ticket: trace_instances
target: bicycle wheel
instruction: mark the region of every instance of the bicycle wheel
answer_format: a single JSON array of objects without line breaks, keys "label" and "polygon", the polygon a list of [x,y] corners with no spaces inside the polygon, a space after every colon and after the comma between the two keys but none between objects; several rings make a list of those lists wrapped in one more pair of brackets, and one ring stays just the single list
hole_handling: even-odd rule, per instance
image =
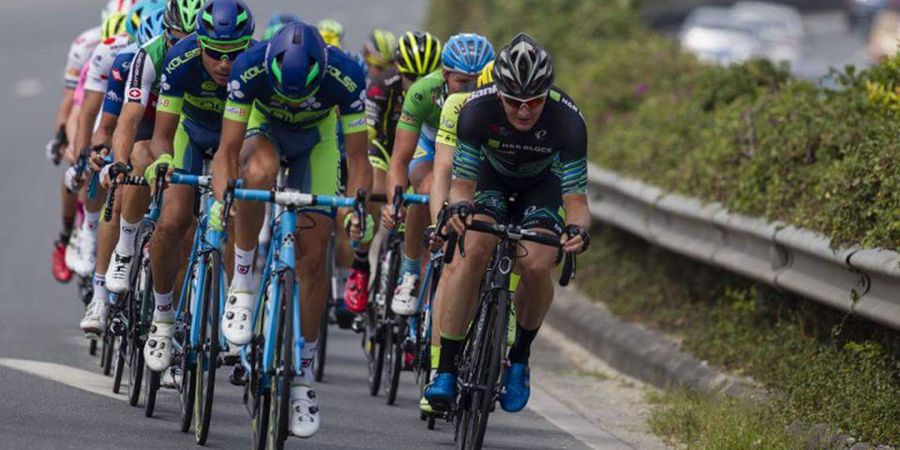
[{"label": "bicycle wheel", "polygon": [[115,353],[115,366],[112,392],[118,394],[121,389],[121,384],[125,370],[125,363],[128,358],[128,342],[125,336],[121,336],[118,342],[117,350]]},{"label": "bicycle wheel", "polygon": [[482,446],[490,413],[493,409],[496,398],[500,369],[507,332],[506,325],[508,318],[509,292],[505,289],[497,289],[495,295],[496,307],[487,309],[488,316],[485,322],[488,327],[483,335],[488,339],[484,341],[476,379],[480,389],[476,389],[472,398],[470,420],[468,431],[463,449],[480,449]]},{"label": "bicycle wheel", "polygon": [[329,312],[333,304],[333,298],[329,298],[327,301],[326,308],[320,320],[319,327],[318,348],[317,346],[314,368],[314,378],[316,382],[322,381],[324,374],[324,370],[326,359],[327,343],[329,323]]},{"label": "bicycle wheel", "polygon": [[116,336],[109,330],[110,326],[107,322],[107,329],[103,334],[102,341],[101,364],[103,375],[109,376],[112,371],[112,365],[114,350],[116,343]]},{"label": "bicycle wheel", "polygon": [[[270,404],[269,390],[262,386],[263,371],[262,362],[262,350],[264,346],[265,338],[263,334],[265,319],[265,307],[260,305],[256,325],[256,331],[248,352],[248,362],[251,368],[248,378],[247,386],[249,397],[245,393],[245,398],[252,402],[251,409],[252,449],[257,450],[266,450],[266,437],[268,430],[268,424]],[[269,292],[264,284],[261,288],[264,292]]]},{"label": "bicycle wheel", "polygon": [[150,271],[149,262],[142,264],[141,269],[138,275],[137,290],[126,297],[126,308],[128,320],[128,330],[125,337],[130,340],[129,351],[129,401],[130,406],[136,406],[140,399],[145,369],[143,353],[144,337],[147,330],[153,302],[152,291],[152,275]]},{"label": "bicycle wheel", "polygon": [[393,405],[396,400],[403,359],[403,341],[405,334],[405,322],[403,318],[396,316],[386,324],[385,331],[385,337],[386,341],[385,346],[385,367],[384,365],[386,383],[385,387],[386,401],[387,405]]},{"label": "bicycle wheel", "polygon": [[145,408],[145,412],[144,410],[145,417],[152,417],[155,410],[155,403],[160,384],[160,373],[150,370],[145,364],[145,376],[144,374],[145,381],[144,386]]},{"label": "bicycle wheel", "polygon": [[207,284],[202,300],[199,336],[201,341],[196,351],[195,378],[196,385],[194,394],[195,438],[198,445],[204,445],[208,437],[215,387],[215,381],[218,364],[219,340],[219,309],[221,274],[222,270],[221,257],[218,252],[213,251],[209,254],[208,259],[206,280]]},{"label": "bicycle wheel", "polygon": [[369,302],[366,313],[366,325],[363,340],[364,350],[367,358],[368,378],[369,391],[371,396],[377,396],[380,389],[385,353],[385,348],[383,344],[383,331],[380,325],[386,307],[383,303],[379,304],[378,298],[385,292],[387,283],[383,276],[383,268],[382,259],[386,257],[383,246],[376,270],[376,281],[373,285],[369,298],[374,300]]},{"label": "bicycle wheel", "polygon": [[98,344],[96,339],[90,339],[89,342],[89,353],[92,357],[97,355]]},{"label": "bicycle wheel", "polygon": [[136,340],[128,347],[129,358],[129,394],[128,401],[131,406],[136,406],[139,401],[144,369],[143,348],[135,344]]},{"label": "bicycle wheel", "polygon": [[270,390],[269,425],[268,439],[270,449],[282,450],[287,436],[288,423],[290,411],[290,391],[293,374],[293,322],[294,316],[293,305],[294,275],[290,272],[286,272],[281,275],[281,298],[279,299],[281,311],[276,341],[274,360],[275,366],[274,374],[271,378]]}]

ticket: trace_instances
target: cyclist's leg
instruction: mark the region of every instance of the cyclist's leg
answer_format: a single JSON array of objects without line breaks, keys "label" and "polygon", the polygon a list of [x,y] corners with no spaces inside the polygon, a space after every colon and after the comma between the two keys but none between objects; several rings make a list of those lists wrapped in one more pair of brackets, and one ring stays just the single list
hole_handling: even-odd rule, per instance
[{"label": "cyclist's leg", "polygon": [[89,198],[87,194],[87,183],[85,183],[80,192],[79,196],[83,205],[84,219],[79,230],[79,237],[76,247],[75,257],[73,263],[73,269],[79,276],[86,277],[91,275],[95,269],[95,261],[98,233],[98,228],[101,210],[105,200],[105,195],[103,190],[99,189],[94,198]]},{"label": "cyclist's leg", "polygon": [[[155,304],[151,329],[156,330],[152,337],[156,342],[152,349],[146,345],[145,357],[149,368],[160,372],[168,367],[171,361],[172,351],[171,337],[173,337],[175,313],[173,306],[176,277],[184,263],[182,243],[191,226],[192,222],[195,195],[193,187],[182,185],[170,185],[163,194],[163,208],[150,244],[151,269],[153,277],[153,295]],[[201,159],[199,149],[193,145],[182,124],[179,124],[174,140],[174,166],[179,172],[197,175],[201,173]]]},{"label": "cyclist's leg", "polygon": [[[253,272],[254,256],[257,249],[259,233],[265,218],[265,204],[258,202],[236,201],[234,223],[234,271],[223,316],[222,327],[226,339],[234,345],[243,345],[249,342],[252,336],[251,321],[257,287]],[[244,189],[270,189],[274,187],[279,169],[279,157],[275,142],[270,132],[270,124],[260,111],[254,108],[249,122],[247,136],[244,141],[240,155],[241,173]]]},{"label": "cyclist's leg", "polygon": [[[146,212],[150,201],[148,187],[126,185],[119,187],[116,196],[122,196],[119,238],[113,253],[112,262],[106,276],[107,289],[111,292],[122,293],[130,289],[128,277],[134,257],[136,235],[139,223]],[[144,141],[136,142],[130,158],[133,168],[131,174],[135,176],[143,176],[144,170],[152,161],[149,149],[149,139]]]},{"label": "cyclist's leg", "polygon": [[[410,315],[416,313],[416,299],[415,290],[421,271],[421,256],[424,249],[423,242],[423,234],[430,221],[430,213],[427,205],[411,205],[407,208],[404,253],[401,269],[401,276],[392,302],[392,310],[398,315]],[[427,137],[425,133],[421,133],[415,154],[407,171],[416,193],[426,194],[430,191],[431,176],[434,154],[434,142]]]},{"label": "cyclist's leg", "polygon": [[[508,356],[511,364],[505,369],[503,378],[506,388],[500,398],[501,407],[508,412],[520,411],[527,403],[530,392],[530,377],[528,367],[531,345],[553,300],[552,272],[556,264],[558,249],[531,242],[523,242],[523,256],[517,260],[517,271],[520,275],[519,287],[513,296],[516,310],[516,340],[510,348]],[[510,213],[513,217],[521,217],[520,223],[525,228],[536,231],[559,236],[563,233],[562,203],[559,180],[556,176],[548,175],[521,194],[516,205]]]}]

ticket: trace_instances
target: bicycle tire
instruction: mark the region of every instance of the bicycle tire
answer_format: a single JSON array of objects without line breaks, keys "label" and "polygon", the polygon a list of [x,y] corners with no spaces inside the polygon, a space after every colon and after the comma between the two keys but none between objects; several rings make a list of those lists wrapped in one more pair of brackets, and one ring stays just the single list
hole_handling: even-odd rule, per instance
[{"label": "bicycle tire", "polygon": [[149,266],[149,262],[142,259],[142,263],[137,282],[138,289],[126,297],[126,308],[128,312],[129,326],[127,337],[131,341],[129,363],[129,405],[137,406],[141,396],[145,362],[143,355],[144,336],[149,326],[149,319],[154,301],[152,295],[152,274]]},{"label": "bicycle tire", "polygon": [[314,366],[314,378],[316,382],[321,382],[324,376],[324,371],[326,360],[327,345],[329,322],[329,311],[334,301],[330,298],[326,302],[326,307],[322,314],[319,325],[318,346],[316,350],[316,354]]},{"label": "bicycle tire", "polygon": [[94,356],[98,355],[97,354],[98,346],[97,341],[96,339],[89,339],[89,355]]},{"label": "bicycle tire", "polygon": [[[181,353],[179,363],[179,368],[181,376],[181,380],[178,386],[180,403],[180,428],[183,433],[188,433],[193,418],[194,396],[195,383],[194,380],[196,363],[192,359],[192,350],[189,343],[191,331],[190,326],[192,319],[191,311],[193,299],[193,291],[189,287],[183,306],[185,310],[182,316],[182,328],[180,335],[176,332],[176,339],[180,340]],[[185,276],[194,277],[193,272]]]},{"label": "bicycle tire", "polygon": [[129,392],[128,401],[130,406],[135,406],[139,403],[144,369],[143,348],[132,344],[129,348]]},{"label": "bicycle tire", "polygon": [[386,356],[386,363],[385,367],[387,377],[386,396],[386,404],[393,405],[396,401],[399,385],[399,380],[404,358],[403,345],[403,338],[405,335],[405,322],[402,318],[394,317],[400,322],[389,326],[387,331]]},{"label": "bicycle tire", "polygon": [[115,335],[112,334],[109,329],[109,323],[107,323],[107,330],[104,332],[102,340],[101,363],[102,371],[103,375],[108,376],[111,374],[112,368],[113,353],[115,345]]},{"label": "bicycle tire", "polygon": [[[396,393],[399,377],[399,369],[397,365],[402,357],[402,350],[395,334],[395,320],[402,320],[392,312],[392,302],[397,281],[399,277],[401,258],[401,249],[400,240],[396,244],[390,244],[389,262],[388,266],[389,270],[386,280],[385,305],[384,310],[380,319],[379,327],[382,331],[382,341],[385,349],[381,352],[381,365],[385,372],[387,383],[385,387],[385,393],[387,397],[387,404],[392,404],[396,398]],[[389,364],[385,365],[388,356],[391,357]],[[395,354],[398,349],[401,354],[399,358]]]},{"label": "bicycle tire", "polygon": [[472,440],[467,448],[478,449],[482,447],[490,414],[493,409],[496,398],[500,369],[503,357],[502,350],[506,341],[507,331],[505,324],[508,318],[508,300],[509,292],[505,289],[499,289],[496,294],[496,306],[493,310],[489,330],[490,339],[486,343],[490,346],[485,355],[486,371],[481,372],[485,375],[482,380],[484,388],[479,399],[479,404],[475,404],[474,427],[471,434]]},{"label": "bicycle tire", "polygon": [[473,436],[477,427],[476,414],[475,410],[480,405],[483,392],[479,387],[484,385],[484,367],[488,357],[489,347],[485,342],[490,336],[490,328],[493,312],[487,293],[482,291],[479,296],[478,311],[472,326],[463,355],[463,359],[460,365],[460,377],[463,388],[459,396],[458,405],[458,413],[455,440],[459,450],[470,450],[475,440]]},{"label": "bicycle tire", "polygon": [[113,376],[113,385],[112,392],[119,395],[120,392],[125,369],[125,363],[128,357],[127,352],[129,347],[127,341],[126,336],[121,336],[118,340],[118,345],[115,354],[115,366]]},{"label": "bicycle tire", "polygon": [[271,377],[270,392],[268,447],[277,450],[282,450],[287,437],[290,403],[290,391],[293,372],[293,302],[294,276],[292,272],[284,272],[281,276],[281,291],[280,306],[281,310],[277,332],[275,359],[276,365],[281,365],[281,370],[275,369],[276,376]]},{"label": "bicycle tire", "polygon": [[218,252],[214,251],[208,254],[207,273],[207,284],[202,301],[201,315],[199,335],[203,341],[196,351],[195,374],[194,409],[195,439],[197,444],[204,445],[208,437],[215,390],[215,382],[218,365],[219,341],[219,301],[221,294],[220,289],[222,265],[221,258]]},{"label": "bicycle tire", "polygon": [[[251,344],[248,359],[251,369],[248,378],[247,388],[250,395],[249,399],[252,403],[251,408],[251,428],[252,450],[266,450],[266,437],[268,430],[268,423],[270,403],[269,391],[261,387],[261,375],[263,371],[261,358],[264,341],[263,331],[265,320],[265,307],[261,307],[257,317],[256,332]],[[265,285],[260,287],[264,292],[268,292]]]},{"label": "bicycle tire", "polygon": [[145,384],[144,382],[145,390],[144,394],[145,400],[145,409],[144,413],[145,417],[152,417],[155,411],[155,407],[156,399],[160,384],[160,373],[150,370],[145,364]]},{"label": "bicycle tire", "polygon": [[368,381],[369,392],[371,396],[377,396],[380,390],[385,350],[379,335],[379,319],[382,311],[386,306],[379,306],[376,300],[382,288],[381,277],[382,265],[380,257],[376,269],[375,279],[370,296],[371,301],[367,305],[365,334],[363,338],[364,348],[367,357]]}]

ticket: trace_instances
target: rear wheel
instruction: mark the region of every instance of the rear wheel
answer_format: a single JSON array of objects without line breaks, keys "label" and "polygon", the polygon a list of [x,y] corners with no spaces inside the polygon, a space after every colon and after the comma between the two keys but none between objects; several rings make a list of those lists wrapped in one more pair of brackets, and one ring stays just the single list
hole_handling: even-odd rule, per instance
[{"label": "rear wheel", "polygon": [[208,437],[214,394],[216,373],[218,365],[219,337],[219,307],[221,275],[221,258],[217,252],[211,252],[206,267],[208,271],[206,278],[207,284],[200,311],[201,315],[199,335],[201,342],[196,350],[195,379],[196,385],[194,394],[195,436],[196,442],[200,445],[204,445]]},{"label": "rear wheel", "polygon": [[136,345],[134,341],[128,348],[129,360],[129,405],[135,406],[139,403],[144,370],[143,347]]}]

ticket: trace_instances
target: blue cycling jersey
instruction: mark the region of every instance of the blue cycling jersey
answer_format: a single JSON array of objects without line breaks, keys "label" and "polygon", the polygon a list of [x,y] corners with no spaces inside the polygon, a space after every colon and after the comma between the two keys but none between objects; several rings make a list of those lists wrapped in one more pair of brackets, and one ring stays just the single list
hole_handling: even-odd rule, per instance
[{"label": "blue cycling jersey", "polygon": [[125,88],[130,66],[135,54],[139,48],[137,44],[132,44],[120,51],[117,55],[112,65],[108,78],[108,84],[102,108],[102,112],[117,116],[120,114],[125,96]]}]

